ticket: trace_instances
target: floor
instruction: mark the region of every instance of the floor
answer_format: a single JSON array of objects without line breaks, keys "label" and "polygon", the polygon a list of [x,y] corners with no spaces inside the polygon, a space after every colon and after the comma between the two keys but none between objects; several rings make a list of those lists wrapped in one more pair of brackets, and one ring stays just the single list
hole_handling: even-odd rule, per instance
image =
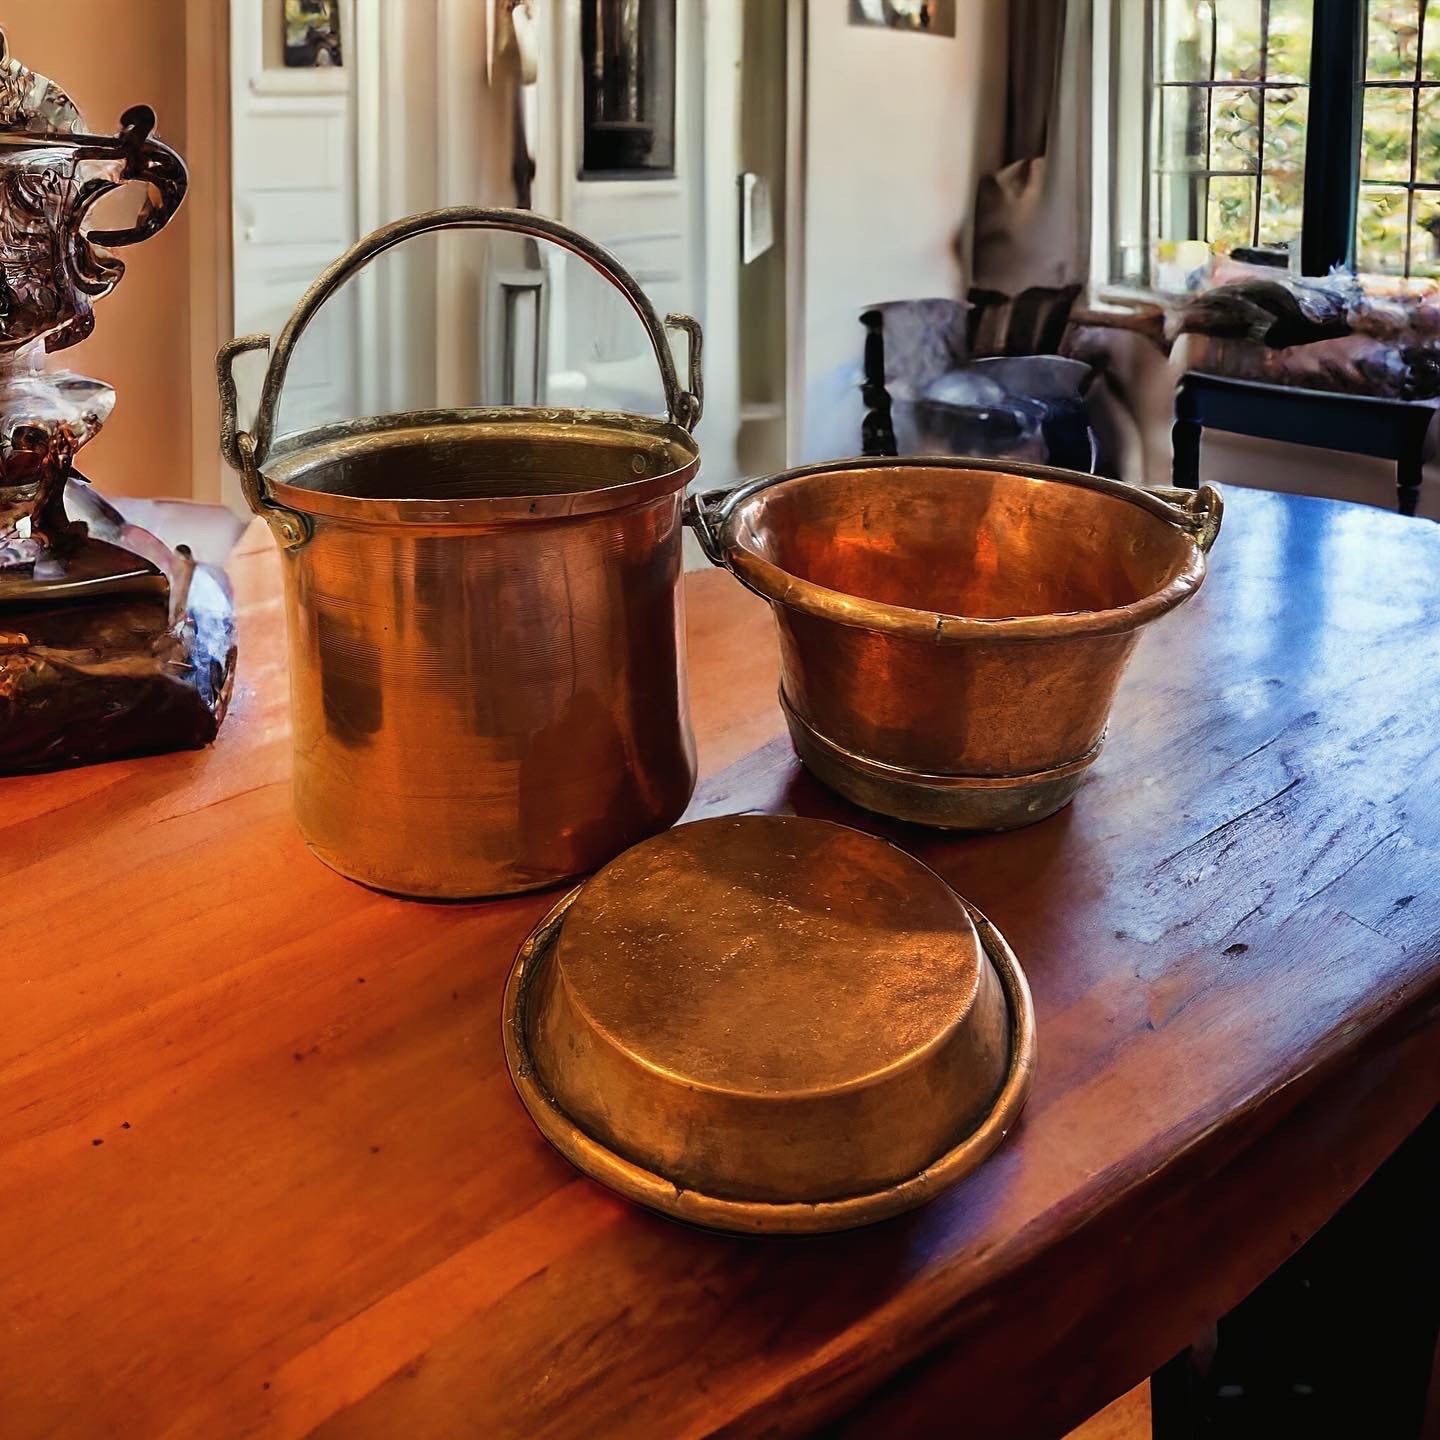
[{"label": "floor", "polygon": [[1151,1440],[1149,1384],[1147,1380],[1119,1398],[1070,1434],[1065,1440]]},{"label": "floor", "polygon": [[[1395,465],[1390,461],[1207,431],[1202,440],[1200,475],[1203,481],[1222,485],[1231,484],[1373,504],[1386,509],[1395,509]],[[1440,468],[1433,459],[1426,467],[1417,515],[1440,521]]]}]

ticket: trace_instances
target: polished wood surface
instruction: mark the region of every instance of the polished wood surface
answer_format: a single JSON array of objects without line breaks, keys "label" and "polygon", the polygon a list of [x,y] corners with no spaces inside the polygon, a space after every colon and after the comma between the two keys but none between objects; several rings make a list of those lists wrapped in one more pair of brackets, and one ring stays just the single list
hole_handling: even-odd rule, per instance
[{"label": "polished wood surface", "polygon": [[770,621],[763,605],[718,571],[689,579],[693,708],[705,776],[694,814],[783,809],[864,823],[925,858],[1002,927],[1029,973],[1040,1023],[1037,1086],[1017,1132],[979,1172],[920,1212],[849,1236],[761,1241],[711,1236],[647,1216],[576,1176],[539,1140],[505,1078],[497,1014],[512,951],[553,896],[439,907],[392,899],[346,883],[308,856],[290,820],[284,659],[276,568],[262,536],[234,566],[242,624],[236,706],[213,749],[0,783],[0,852],[8,899],[0,966],[0,1433],[7,1435],[790,1435],[833,1423],[854,1434],[921,1433],[943,1416],[972,1436],[1053,1437],[1135,1383],[1235,1302],[1328,1218],[1440,1097],[1440,745],[1440,529],[1361,507],[1237,491],[1202,594],[1144,638],[1120,692],[1109,744],[1072,808],[1026,831],[953,839],[864,820],[800,773],[781,735]]}]

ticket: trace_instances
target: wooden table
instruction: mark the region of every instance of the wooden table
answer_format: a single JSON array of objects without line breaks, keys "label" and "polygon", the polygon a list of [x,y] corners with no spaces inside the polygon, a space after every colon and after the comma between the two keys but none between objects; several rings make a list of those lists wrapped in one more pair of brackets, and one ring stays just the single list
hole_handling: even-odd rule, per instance
[{"label": "wooden table", "polygon": [[[874,824],[925,858],[1001,925],[1027,968],[1039,1009],[1039,1079],[1020,1129],[978,1174],[919,1213],[849,1236],[762,1242],[695,1233],[633,1209],[571,1172],[537,1137],[505,1078],[497,1013],[513,949],[553,897],[438,907],[386,898],[340,880],[308,855],[288,820],[285,674],[275,559],[257,534],[233,567],[243,619],[234,709],[214,749],[0,784],[7,937],[0,949],[0,1432],[6,1436],[791,1435],[833,1420],[849,1434],[920,1434],[944,1417],[970,1436],[1053,1436],[1149,1373],[1243,1295],[1329,1217],[1440,1098],[1440,587],[1440,529],[1362,507],[1235,491],[1209,581],[1197,601],[1142,640],[1104,755],[1071,809],[1022,833],[955,839]],[[694,814],[783,808],[869,824],[803,776],[781,737],[769,620],[762,605],[718,571],[689,578],[693,702],[705,776]]]}]

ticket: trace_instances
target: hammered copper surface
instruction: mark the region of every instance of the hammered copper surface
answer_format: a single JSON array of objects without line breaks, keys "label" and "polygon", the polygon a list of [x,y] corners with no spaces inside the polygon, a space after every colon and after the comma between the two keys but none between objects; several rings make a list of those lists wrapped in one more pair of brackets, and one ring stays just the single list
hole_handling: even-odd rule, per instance
[{"label": "hammered copper surface", "polygon": [[[252,433],[238,431],[233,362],[238,353],[270,345],[267,337],[244,337],[220,352],[223,446],[254,509],[269,521],[283,553],[289,633],[296,817],[312,850],[334,870],[378,888],[423,897],[463,898],[541,888],[592,869],[678,818],[693,791],[696,764],[685,693],[681,505],[700,458],[689,429],[701,412],[697,330],[683,317],[670,317],[692,337],[690,390],[680,389],[665,332],[636,283],[606,253],[552,221],[518,212],[465,208],[413,217],[368,236],[318,278],[276,342]],[[336,424],[272,442],[277,405],[293,348],[321,304],[367,261],[411,236],[451,227],[512,229],[553,240],[580,255],[620,289],[641,319],[654,346],[671,418],[539,408],[415,412]]]},{"label": "hammered copper surface", "polygon": [[1033,1042],[1023,981],[998,936],[984,943],[963,901],[930,869],[887,843],[830,822],[777,816],[731,816],[688,824],[635,846],[562,902],[522,950],[507,999],[507,1045],[520,1093],[543,1131],[575,1164],[643,1204],[722,1229],[842,1229],[919,1203],[979,1161],[1003,1136],[1028,1088]]},{"label": "hammered copper surface", "polygon": [[923,823],[964,828],[1004,828],[1042,818],[1070,800],[1100,748],[1119,679],[1142,627],[1193,595],[1205,575],[1205,554],[1220,524],[1220,499],[1213,490],[1160,495],[1092,477],[1035,466],[930,458],[833,463],[750,483],[720,500],[709,497],[692,512],[709,553],[773,604],[782,655],[782,700],[798,751],[826,783],[867,808]]},{"label": "hammered copper surface", "polygon": [[[392,430],[299,445],[272,465],[273,493],[308,511],[309,539],[283,551],[289,628],[297,822],[316,854],[338,871],[380,888],[428,896],[464,896],[536,888],[585,872],[679,817],[694,787],[695,763],[684,686],[681,496],[696,457],[683,438],[579,420],[556,426],[513,412],[441,427],[402,423]],[[542,500],[610,504],[598,513],[525,520]],[[389,518],[372,496],[413,496],[390,510],[434,499],[434,519]],[[343,503],[369,511],[362,520],[321,513],[336,498],[306,483],[344,486]],[[636,481],[641,462],[659,474]]]}]

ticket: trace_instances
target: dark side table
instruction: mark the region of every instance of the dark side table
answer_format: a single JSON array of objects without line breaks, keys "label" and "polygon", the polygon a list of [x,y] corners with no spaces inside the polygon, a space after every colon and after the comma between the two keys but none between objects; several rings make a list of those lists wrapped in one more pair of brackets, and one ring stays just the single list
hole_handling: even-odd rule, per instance
[{"label": "dark side table", "polygon": [[1198,487],[1201,431],[1205,427],[1250,436],[1394,460],[1397,472],[1397,508],[1402,515],[1415,515],[1422,480],[1425,440],[1436,402],[1399,400],[1315,390],[1188,372],[1177,383],[1173,433],[1173,479],[1176,487]]}]

